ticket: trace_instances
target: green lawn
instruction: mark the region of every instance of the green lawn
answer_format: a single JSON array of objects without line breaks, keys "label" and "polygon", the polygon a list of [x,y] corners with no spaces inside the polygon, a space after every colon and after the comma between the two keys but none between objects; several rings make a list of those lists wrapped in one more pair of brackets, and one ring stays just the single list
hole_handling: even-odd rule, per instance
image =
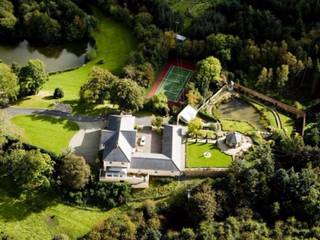
[{"label": "green lawn", "polygon": [[[50,108],[55,101],[49,97],[53,94],[54,89],[57,87],[63,88],[65,97],[61,100],[67,103],[73,103],[78,100],[80,87],[85,83],[91,70],[95,65],[107,69],[114,73],[119,73],[121,69],[125,66],[128,60],[130,52],[136,48],[137,44],[136,40],[132,34],[130,29],[125,26],[124,25],[104,16],[100,11],[94,9],[94,16],[99,20],[98,29],[94,32],[93,36],[95,40],[97,49],[97,58],[77,69],[72,71],[51,75],[48,82],[44,86],[41,92],[43,94],[29,97],[25,100],[18,103],[17,106],[22,107],[29,107]],[[105,63],[101,65],[96,65],[97,61],[104,59]]]},{"label": "green lawn", "polygon": [[55,235],[62,234],[66,234],[72,239],[77,239],[90,231],[92,227],[100,222],[111,214],[115,214],[118,209],[114,209],[108,212],[95,209],[86,209],[78,207],[74,207],[66,205],[54,197],[50,196],[42,195],[26,199],[25,197],[15,198],[9,197],[4,191],[0,190],[0,230],[13,237],[20,240],[28,239],[51,240]]},{"label": "green lawn", "polygon": [[26,142],[39,147],[53,152],[57,154],[60,154],[62,150],[67,148],[70,140],[73,136],[79,129],[78,125],[75,123],[67,120],[44,116],[34,115],[20,115],[22,116],[17,116],[11,119],[11,122],[18,127],[22,129],[22,140]]},{"label": "green lawn", "polygon": [[252,125],[245,121],[239,121],[227,119],[219,119],[220,122],[222,126],[223,131],[229,131],[234,132],[232,131],[237,131],[244,134],[248,134],[248,133],[256,131],[256,130]]},{"label": "green lawn", "polygon": [[[188,168],[207,167],[213,167],[222,168],[227,167],[231,164],[232,160],[232,157],[221,152],[218,148],[211,144],[203,143],[188,143],[187,148],[187,162],[186,164]],[[211,157],[210,158],[206,158],[202,155],[206,152],[210,152],[211,153]]]}]

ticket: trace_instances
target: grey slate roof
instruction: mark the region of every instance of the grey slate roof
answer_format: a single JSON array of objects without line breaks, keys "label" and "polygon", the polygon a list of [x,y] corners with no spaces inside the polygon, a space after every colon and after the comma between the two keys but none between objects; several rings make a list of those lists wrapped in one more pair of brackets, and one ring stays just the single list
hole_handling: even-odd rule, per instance
[{"label": "grey slate roof", "polygon": [[142,169],[160,171],[179,171],[179,170],[175,165],[172,160],[163,154],[155,153],[139,153],[137,152],[133,154],[131,162],[130,167],[134,169]]},{"label": "grey slate roof", "polygon": [[135,121],[135,117],[134,117],[130,115],[110,115],[108,119],[108,125],[107,129],[109,130],[116,131],[122,130],[123,131],[128,131],[134,130]]},{"label": "grey slate roof", "polygon": [[233,133],[230,133],[226,136],[226,140],[225,140],[228,145],[233,146],[237,146],[240,142],[241,144],[242,139],[242,135],[240,133],[236,132],[231,132]]},{"label": "grey slate roof", "polygon": [[103,156],[103,161],[114,162],[130,162],[132,153],[135,146],[135,142],[136,132],[134,129],[134,117],[127,115],[112,115],[109,117],[108,130],[102,130],[101,139],[102,143],[104,147]]},{"label": "grey slate roof", "polygon": [[165,125],[164,127],[163,136],[162,143],[163,141],[162,148],[163,154],[171,158],[175,165],[180,169],[182,168],[182,164],[181,161],[184,160],[183,157],[182,140],[182,132],[183,128],[181,126],[173,125]]},{"label": "grey slate roof", "polygon": [[135,118],[130,115],[111,115],[109,118],[107,130],[102,130],[101,137],[101,142],[103,145],[103,161],[112,162],[130,162],[130,168],[139,169],[166,171],[178,171],[182,169],[182,161],[184,161],[184,150],[182,147],[182,127],[174,125],[165,125],[163,133],[162,146],[162,153],[151,153],[133,152],[136,142],[136,132],[134,129]]}]

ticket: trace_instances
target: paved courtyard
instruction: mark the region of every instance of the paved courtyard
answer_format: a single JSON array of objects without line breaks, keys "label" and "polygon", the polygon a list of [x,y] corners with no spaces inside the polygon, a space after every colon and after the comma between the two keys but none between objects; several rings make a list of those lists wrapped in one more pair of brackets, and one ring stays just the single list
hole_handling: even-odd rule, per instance
[{"label": "paved courtyard", "polygon": [[[161,153],[162,151],[162,140],[161,136],[154,131],[150,129],[144,129],[137,132],[137,141],[136,148],[138,152],[153,153]],[[140,140],[143,136],[145,139],[145,144],[144,146],[140,146]]]}]

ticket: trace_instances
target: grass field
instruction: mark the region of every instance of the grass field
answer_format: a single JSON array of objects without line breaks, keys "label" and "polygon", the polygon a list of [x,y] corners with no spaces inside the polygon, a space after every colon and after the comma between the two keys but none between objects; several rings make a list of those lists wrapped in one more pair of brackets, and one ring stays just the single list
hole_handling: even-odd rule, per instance
[{"label": "grass field", "polygon": [[67,102],[67,103],[78,100],[80,87],[87,81],[88,75],[93,67],[95,66],[98,61],[104,59],[105,63],[97,66],[107,69],[114,73],[118,73],[125,65],[129,57],[129,53],[136,48],[137,43],[136,40],[129,29],[122,24],[105,17],[101,12],[95,9],[94,12],[94,16],[99,20],[98,29],[94,32],[93,36],[95,40],[97,49],[97,58],[77,69],[72,71],[51,75],[48,82],[44,86],[41,92],[43,94],[29,97],[17,104],[19,107],[48,108],[56,101],[50,97],[56,87],[62,88],[65,96],[62,100]]},{"label": "grass field", "polygon": [[220,119],[220,122],[224,131],[237,131],[244,134],[248,134],[248,133],[256,131],[256,130],[252,125],[247,122],[243,121],[238,121],[226,119]]},{"label": "grass field", "polygon": [[184,27],[185,29],[189,27],[191,23],[192,19],[189,15],[193,16],[191,17],[196,17],[200,15],[206,11],[210,6],[210,1],[206,0],[169,0],[169,3],[172,8],[177,11],[184,15]]},{"label": "grass field", "polygon": [[95,209],[87,209],[69,206],[64,204],[53,196],[40,195],[27,199],[26,197],[14,198],[10,197],[6,192],[0,190],[0,232],[2,231],[15,239],[25,240],[51,240],[55,235],[62,234],[66,234],[72,239],[77,239],[89,232],[92,227],[100,222],[105,218],[111,214],[115,214],[119,209],[115,209],[105,212]]},{"label": "grass field", "polygon": [[[232,157],[221,152],[218,148],[211,144],[203,143],[188,143],[187,148],[187,160],[186,165],[189,169],[190,168],[211,167],[222,168],[230,166],[230,165],[232,161]],[[210,152],[212,157],[206,158],[202,155],[206,152]]]},{"label": "grass field", "polygon": [[59,119],[51,117],[35,115],[20,115],[22,116],[17,116],[11,119],[11,122],[18,127],[22,129],[22,140],[26,142],[52,152],[59,154],[68,147],[69,141],[78,130],[79,128],[77,124],[73,122],[69,121],[65,119]]},{"label": "grass field", "polygon": [[172,65],[169,69],[161,83],[161,84],[157,90],[157,93],[161,92],[165,93],[169,100],[176,102],[178,102],[180,98],[182,92],[186,84],[191,77],[193,73],[192,71],[187,69]]}]

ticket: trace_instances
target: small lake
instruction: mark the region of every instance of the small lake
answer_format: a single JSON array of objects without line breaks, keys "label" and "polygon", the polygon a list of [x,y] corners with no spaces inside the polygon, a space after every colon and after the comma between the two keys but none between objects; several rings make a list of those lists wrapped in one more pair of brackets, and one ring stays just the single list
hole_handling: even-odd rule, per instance
[{"label": "small lake", "polygon": [[261,123],[260,122],[260,115],[254,107],[242,100],[236,98],[232,98],[231,100],[227,102],[220,105],[219,108],[220,113],[223,118],[236,120],[241,121],[246,121],[250,123],[254,126],[260,131],[264,131],[265,129]]},{"label": "small lake", "polygon": [[52,72],[80,66],[85,63],[85,53],[93,48],[89,43],[85,42],[70,43],[58,45],[48,46],[34,46],[25,40],[21,42],[13,45],[0,44],[0,58],[4,63],[10,64],[15,62],[21,65],[23,65],[27,63],[29,59],[39,59],[43,61],[46,66],[47,72]]}]

